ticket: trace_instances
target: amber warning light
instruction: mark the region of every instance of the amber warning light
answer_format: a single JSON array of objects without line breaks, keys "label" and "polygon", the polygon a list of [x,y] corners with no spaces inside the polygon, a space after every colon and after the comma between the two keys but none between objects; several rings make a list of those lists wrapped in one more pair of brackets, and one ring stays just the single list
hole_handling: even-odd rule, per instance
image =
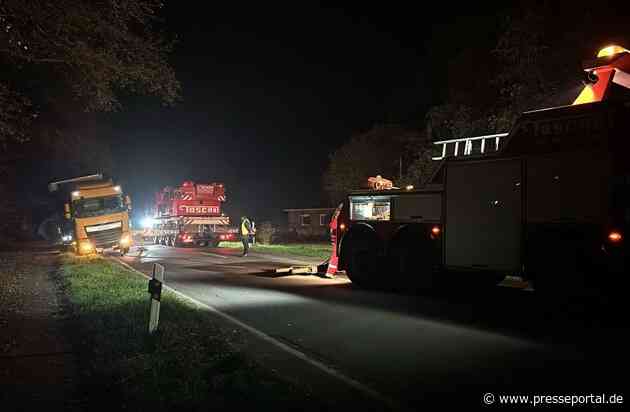
[{"label": "amber warning light", "polygon": [[613,231],[608,234],[608,240],[614,243],[616,243],[621,242],[623,238],[621,233],[617,231]]},{"label": "amber warning light", "polygon": [[609,57],[619,53],[628,52],[628,50],[620,46],[616,45],[611,45],[606,47],[605,47],[600,50],[599,51],[597,55],[598,58],[605,57]]}]

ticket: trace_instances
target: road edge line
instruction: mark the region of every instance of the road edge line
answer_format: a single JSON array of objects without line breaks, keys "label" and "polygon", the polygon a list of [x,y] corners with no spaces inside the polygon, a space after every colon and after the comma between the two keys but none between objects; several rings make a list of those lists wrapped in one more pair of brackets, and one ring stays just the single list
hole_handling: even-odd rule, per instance
[{"label": "road edge line", "polygon": [[[346,375],[327,365],[288,345],[216,308],[184,294],[169,286],[164,283],[163,287],[180,297],[219,316],[224,319],[244,329],[253,334],[257,337],[290,354],[351,387],[362,393],[368,397],[383,403],[393,410],[410,410],[410,409],[387,397],[357,380]],[[116,257],[112,256],[107,257],[129,270],[142,276],[147,279],[151,279],[149,276]]]}]

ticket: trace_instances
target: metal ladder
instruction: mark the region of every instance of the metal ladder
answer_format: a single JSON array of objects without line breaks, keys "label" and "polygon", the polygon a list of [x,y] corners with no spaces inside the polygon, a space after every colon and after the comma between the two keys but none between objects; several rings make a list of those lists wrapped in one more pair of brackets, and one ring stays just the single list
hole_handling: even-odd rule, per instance
[{"label": "metal ladder", "polygon": [[[433,142],[440,151],[441,155],[432,157],[433,160],[441,160],[447,157],[466,156],[474,154],[485,154],[499,151],[500,143],[501,139],[509,134],[507,133],[499,133],[501,134],[496,134],[481,136],[469,137],[437,141]],[[459,148],[463,146],[463,150]]]}]

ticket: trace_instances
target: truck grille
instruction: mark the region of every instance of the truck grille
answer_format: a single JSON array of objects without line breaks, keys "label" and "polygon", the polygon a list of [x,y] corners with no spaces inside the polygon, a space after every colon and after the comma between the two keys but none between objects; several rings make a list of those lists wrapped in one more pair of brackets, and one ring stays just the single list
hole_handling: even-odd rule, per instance
[{"label": "truck grille", "polygon": [[88,233],[88,238],[93,244],[96,248],[103,247],[108,247],[112,246],[116,244],[120,241],[122,234],[122,228],[116,228],[112,229],[104,230]]}]

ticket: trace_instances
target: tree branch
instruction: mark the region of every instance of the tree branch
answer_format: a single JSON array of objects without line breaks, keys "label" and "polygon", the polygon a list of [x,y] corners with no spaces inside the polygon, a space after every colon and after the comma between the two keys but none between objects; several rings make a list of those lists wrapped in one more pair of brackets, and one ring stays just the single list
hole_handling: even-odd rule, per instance
[{"label": "tree branch", "polygon": [[66,64],[70,63],[67,60],[55,58],[39,58],[33,57],[17,54],[7,49],[0,49],[0,54],[6,54],[12,57],[17,58],[31,62],[38,63],[51,63]]}]

